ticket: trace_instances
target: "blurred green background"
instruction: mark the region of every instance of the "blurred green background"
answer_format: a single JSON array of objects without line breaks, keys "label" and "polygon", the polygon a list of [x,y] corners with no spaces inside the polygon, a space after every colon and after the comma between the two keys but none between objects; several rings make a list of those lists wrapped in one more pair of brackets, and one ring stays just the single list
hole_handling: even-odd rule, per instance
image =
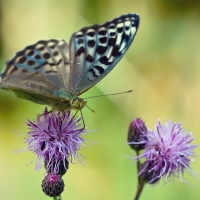
[{"label": "blurred green background", "polygon": [[[200,1],[172,0],[36,0],[32,1],[22,0],[1,0],[0,15],[0,59],[1,69],[3,69],[4,63],[18,51],[40,39],[63,38],[68,41],[72,33],[77,31],[81,28],[96,23],[102,23],[126,13],[133,12],[139,13],[141,19],[139,30],[132,45],[124,57],[110,74],[94,87],[81,96],[86,97],[110,93],[114,93],[133,89],[133,93],[115,96],[97,98],[88,100],[88,105],[98,113],[94,114],[87,108],[83,109],[84,119],[88,130],[97,130],[85,136],[85,139],[95,142],[80,151],[86,157],[85,164],[71,164],[67,173],[64,177],[65,185],[65,190],[63,194],[63,199],[78,200],[110,200],[133,199],[136,188],[136,167],[126,155],[130,156],[134,155],[126,142],[128,125],[133,118],[142,117],[145,121],[147,126],[152,130],[159,117],[163,123],[169,119],[178,122],[182,121],[183,128],[194,133],[195,143],[200,143],[200,37]],[[28,130],[25,124],[26,118],[34,119],[37,113],[41,113],[45,107],[24,100],[18,99],[11,93],[1,90],[0,97],[0,199],[13,200],[21,200],[50,199],[41,192],[41,182],[45,171],[38,172],[34,170],[36,157],[30,152],[18,153],[12,151],[25,147],[23,138]],[[185,177],[194,187],[181,183],[177,178],[174,183],[165,185],[163,180],[156,187],[146,186],[140,200],[151,199],[159,199],[166,200],[170,199],[195,200],[200,198],[200,182],[186,173]],[[194,171],[200,174],[200,159],[198,158],[191,165]],[[200,154],[200,149],[197,148],[196,153]],[[27,166],[31,161],[35,162]]]}]

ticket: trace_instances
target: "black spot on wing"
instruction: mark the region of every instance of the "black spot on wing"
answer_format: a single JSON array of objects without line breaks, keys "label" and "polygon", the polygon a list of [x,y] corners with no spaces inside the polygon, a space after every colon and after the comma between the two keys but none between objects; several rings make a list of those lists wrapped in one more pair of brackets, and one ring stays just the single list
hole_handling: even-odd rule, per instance
[{"label": "black spot on wing", "polygon": [[90,31],[92,32],[87,32],[87,35],[91,37],[94,37],[95,33],[94,31]]},{"label": "black spot on wing", "polygon": [[22,69],[21,72],[23,73],[27,73],[29,71],[26,69]]},{"label": "black spot on wing", "polygon": [[99,37],[99,42],[102,43],[106,43],[107,41],[107,37],[101,37],[100,39]]},{"label": "black spot on wing", "polygon": [[79,56],[83,53],[85,53],[85,48],[84,47],[80,47],[76,53],[76,56]]},{"label": "black spot on wing", "polygon": [[121,27],[117,29],[118,34],[119,33],[122,33],[123,29],[123,27]]},{"label": "black spot on wing", "polygon": [[100,35],[106,35],[107,33],[107,31],[105,30],[101,30],[97,33]]},{"label": "black spot on wing", "polygon": [[26,60],[26,58],[25,57],[21,57],[18,62],[20,64],[24,63]]},{"label": "black spot on wing", "polygon": [[[58,65],[62,62],[63,59],[61,59],[56,63],[51,63],[47,62],[47,61],[38,66],[37,66],[33,69],[38,70],[43,67],[43,66],[48,65],[52,67]],[[44,73],[50,73],[51,72],[51,73],[55,70],[49,70],[50,72],[47,71],[47,72]],[[58,71],[54,72],[57,73],[57,72]]]},{"label": "black spot on wing", "polygon": [[107,65],[111,64],[108,62],[108,58],[106,56],[102,56],[104,57],[101,57],[99,61],[103,64]]},{"label": "black spot on wing", "polygon": [[39,65],[39,66],[33,68],[36,70],[40,70],[38,69],[42,68],[43,65]]},{"label": "black spot on wing", "polygon": [[[88,71],[93,74],[91,75],[94,77],[98,77],[98,75],[96,75],[95,70],[92,68]],[[88,78],[90,81],[89,77]]]},{"label": "black spot on wing", "polygon": [[36,55],[35,58],[36,59],[41,59],[41,56],[40,55]]},{"label": "black spot on wing", "polygon": [[78,44],[81,44],[85,41],[83,39],[79,39],[78,42]]},{"label": "black spot on wing", "polygon": [[34,51],[32,49],[30,52],[29,51],[27,55],[30,56],[34,55]]},{"label": "black spot on wing", "polygon": [[32,66],[36,64],[36,62],[32,60],[30,60],[26,63],[30,66]]},{"label": "black spot on wing", "polygon": [[100,66],[94,66],[95,69],[98,70],[99,74],[102,75],[100,74],[104,73],[105,70],[103,70],[105,69]]},{"label": "black spot on wing", "polygon": [[115,46],[116,42],[116,38],[110,38],[108,42],[108,45],[111,46]]},{"label": "black spot on wing", "polygon": [[95,46],[95,41],[93,40],[89,40],[88,42],[88,46],[92,48],[93,47]]},{"label": "black spot on wing", "polygon": [[[103,73],[104,73],[105,70],[100,66],[97,65],[95,66],[88,71],[93,74],[91,75],[96,78],[98,77]],[[90,77],[87,78],[90,80]],[[91,81],[93,80],[92,78]]]},{"label": "black spot on wing", "polygon": [[92,63],[94,60],[92,56],[88,54],[86,57],[86,61],[88,61],[88,62]]},{"label": "black spot on wing", "polygon": [[98,54],[102,55],[103,54],[106,52],[107,47],[102,46],[98,46],[96,50]]},{"label": "black spot on wing", "polygon": [[44,53],[43,57],[46,59],[49,59],[51,57],[49,53],[45,52],[47,53]]},{"label": "black spot on wing", "polygon": [[53,53],[54,57],[55,56],[59,55],[59,53],[60,52],[56,51],[54,52]]},{"label": "black spot on wing", "polygon": [[110,36],[112,37],[115,36],[115,32],[110,32]]}]

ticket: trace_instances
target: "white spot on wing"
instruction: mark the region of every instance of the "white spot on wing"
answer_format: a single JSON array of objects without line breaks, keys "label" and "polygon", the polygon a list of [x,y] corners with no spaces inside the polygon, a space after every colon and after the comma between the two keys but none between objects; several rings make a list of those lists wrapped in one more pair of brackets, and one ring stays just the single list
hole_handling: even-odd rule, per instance
[{"label": "white spot on wing", "polygon": [[82,36],[83,34],[84,33],[80,31],[75,34],[77,36]]},{"label": "white spot on wing", "polygon": [[117,24],[117,26],[118,28],[122,28],[123,27],[123,23],[121,23]]},{"label": "white spot on wing", "polygon": [[55,43],[53,42],[48,42],[48,45],[49,47],[55,45]]},{"label": "white spot on wing", "polygon": [[94,33],[94,29],[90,29],[92,28],[88,29],[86,33],[87,33],[91,32]]},{"label": "white spot on wing", "polygon": [[21,58],[23,58],[23,56],[19,56],[21,57],[17,57],[15,61],[15,63],[18,63]]},{"label": "white spot on wing", "polygon": [[137,31],[136,27],[132,27],[131,30],[132,34],[134,35],[136,32]]},{"label": "white spot on wing", "polygon": [[36,49],[38,49],[42,47],[46,47],[42,44],[37,44],[36,47]]}]

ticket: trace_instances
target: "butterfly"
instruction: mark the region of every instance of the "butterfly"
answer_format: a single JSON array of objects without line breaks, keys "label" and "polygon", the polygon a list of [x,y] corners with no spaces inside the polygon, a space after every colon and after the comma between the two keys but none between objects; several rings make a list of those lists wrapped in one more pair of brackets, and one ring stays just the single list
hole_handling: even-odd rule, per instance
[{"label": "butterfly", "polygon": [[26,99],[39,104],[51,106],[54,110],[63,111],[63,112],[71,109],[80,110],[86,105],[86,101],[78,96],[80,95],[89,89],[102,79],[110,72],[123,56],[131,44],[135,36],[139,26],[139,16],[136,14],[126,14],[100,25],[96,24],[95,25],[83,28],[72,35],[69,44],[64,40],[58,40],[54,39],[46,40],[42,40],[32,45],[26,47],[15,55],[12,59],[7,62],[5,67],[0,75],[0,87],[5,90],[12,91],[20,98]]}]

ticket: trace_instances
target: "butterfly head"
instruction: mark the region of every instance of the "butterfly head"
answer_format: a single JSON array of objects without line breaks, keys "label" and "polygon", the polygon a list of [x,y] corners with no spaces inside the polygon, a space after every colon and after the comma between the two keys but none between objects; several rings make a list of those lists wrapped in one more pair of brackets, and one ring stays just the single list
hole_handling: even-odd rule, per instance
[{"label": "butterfly head", "polygon": [[[62,111],[63,110],[71,109],[72,108],[76,110],[80,110],[85,106],[86,102],[84,99],[80,98],[72,93],[66,90],[62,89],[57,92],[57,96],[63,99],[64,99],[63,104],[64,104],[66,105],[62,105],[65,107],[62,107]],[[67,101],[69,105],[66,104],[66,101]]]},{"label": "butterfly head", "polygon": [[72,101],[71,100],[71,105],[74,109],[79,110],[80,110],[85,106],[86,102],[85,100],[84,102],[84,99],[78,97],[74,97]]}]

